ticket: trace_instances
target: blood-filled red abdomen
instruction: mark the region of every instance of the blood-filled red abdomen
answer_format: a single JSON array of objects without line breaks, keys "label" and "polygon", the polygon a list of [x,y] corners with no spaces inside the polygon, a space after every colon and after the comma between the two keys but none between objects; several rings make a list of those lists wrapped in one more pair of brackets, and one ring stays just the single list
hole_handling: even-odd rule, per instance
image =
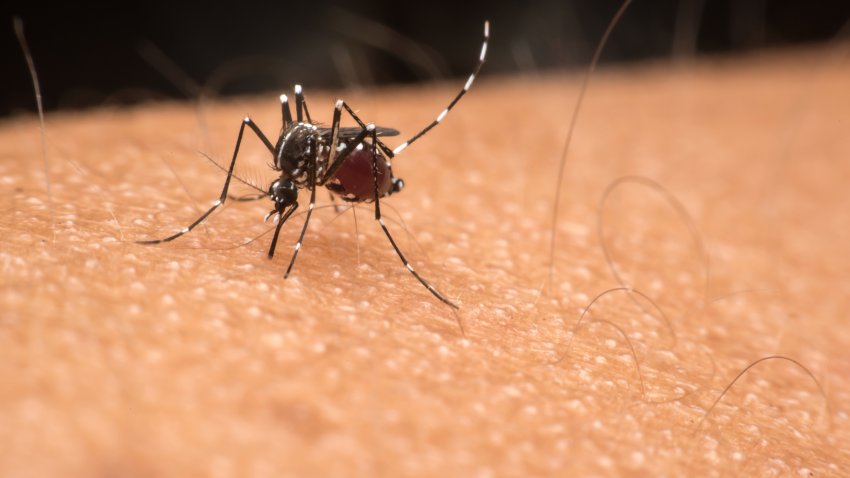
[{"label": "blood-filled red abdomen", "polygon": [[[326,187],[346,201],[357,202],[370,201],[374,200],[374,186],[372,156],[371,150],[364,148],[353,150],[345,160],[334,175],[332,180],[327,183]],[[387,195],[392,188],[392,176],[389,165],[384,157],[379,152],[375,158],[377,163],[378,191],[380,197]]]}]

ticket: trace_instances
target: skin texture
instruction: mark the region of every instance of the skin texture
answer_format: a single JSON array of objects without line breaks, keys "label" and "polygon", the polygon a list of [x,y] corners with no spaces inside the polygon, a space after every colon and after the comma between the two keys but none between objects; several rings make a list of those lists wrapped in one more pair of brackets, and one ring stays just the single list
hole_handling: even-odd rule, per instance
[{"label": "skin texture", "polygon": [[[593,78],[566,167],[553,280],[547,282],[550,217],[557,164],[579,77],[488,78],[486,74],[442,125],[402,154],[392,166],[408,187],[383,203],[389,227],[417,270],[462,307],[456,315],[427,292],[401,265],[366,206],[354,214],[317,210],[291,278],[282,277],[303,216],[286,225],[274,261],[265,259],[270,234],[240,247],[269,228],[260,221],[272,203],[232,203],[190,234],[166,245],[142,246],[131,241],[168,236],[186,226],[218,196],[225,174],[198,155],[199,150],[226,164],[241,119],[247,111],[271,137],[281,125],[276,95],[206,104],[202,123],[190,104],[158,104],[129,109],[48,115],[48,133],[56,238],[53,243],[35,118],[8,119],[0,127],[0,430],[0,473],[9,476],[257,476],[728,475],[834,476],[848,473],[850,458],[841,444],[850,443],[850,336],[846,331],[850,193],[847,64],[835,49],[704,62],[681,68],[647,66],[598,72]],[[411,134],[441,110],[458,85],[343,94],[365,119]],[[237,171],[268,186],[268,154],[248,135]],[[805,365],[824,387],[791,362],[776,359],[757,364],[704,416],[731,380],[752,361],[779,353]],[[312,115],[328,121],[336,95],[306,89]],[[576,328],[581,313],[596,295],[626,283],[643,294],[614,291],[598,300]],[[598,208],[605,189],[626,174],[652,179],[620,182]]]}]

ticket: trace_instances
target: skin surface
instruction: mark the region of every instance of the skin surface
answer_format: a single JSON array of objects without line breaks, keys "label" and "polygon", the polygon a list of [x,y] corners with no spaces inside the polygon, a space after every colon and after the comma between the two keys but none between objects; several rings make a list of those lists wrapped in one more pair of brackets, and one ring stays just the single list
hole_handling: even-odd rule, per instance
[{"label": "skin surface", "polygon": [[[265,259],[270,234],[241,247],[271,227],[260,220],[272,203],[232,203],[186,237],[154,247],[132,241],[166,236],[187,226],[218,196],[225,175],[197,152],[228,162],[240,120],[248,112],[271,137],[281,125],[276,95],[206,104],[202,123],[190,104],[156,104],[136,108],[47,115],[56,242],[52,240],[36,118],[16,118],[0,124],[0,431],[0,475],[9,476],[319,476],[739,475],[836,476],[848,473],[850,433],[850,335],[846,330],[850,223],[848,107],[850,65],[834,49],[704,62],[681,68],[645,66],[596,72],[576,129],[563,185],[554,278],[548,283],[548,247],[555,174],[579,80],[576,76],[490,78],[485,74],[444,123],[399,156],[392,166],[408,187],[383,203],[388,225],[417,270],[462,307],[457,314],[436,300],[403,267],[365,205],[355,216],[318,208],[290,279],[282,277],[304,216],[285,226],[274,261]],[[459,84],[331,95],[305,89],[313,116],[329,122],[335,96],[342,95],[364,118],[402,131],[394,146],[438,114]],[[236,171],[267,188],[269,156],[248,134]],[[739,380],[705,419],[706,412],[738,373],[757,359],[779,353],[809,368],[826,393],[797,365],[780,359],[761,362]],[[580,314],[596,295],[626,283],[646,296],[617,290],[599,299],[576,330]],[[679,211],[652,184],[660,184],[679,202],[700,235],[695,238]],[[605,189],[626,174],[649,179],[620,182],[598,210]],[[606,261],[605,249],[622,283]]]}]

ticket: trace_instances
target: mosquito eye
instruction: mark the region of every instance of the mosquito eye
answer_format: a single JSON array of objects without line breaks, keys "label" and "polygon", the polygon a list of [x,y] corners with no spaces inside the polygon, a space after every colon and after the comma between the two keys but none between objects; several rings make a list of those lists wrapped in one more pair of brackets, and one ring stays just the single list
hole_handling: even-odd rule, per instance
[{"label": "mosquito eye", "polygon": [[297,200],[298,194],[298,190],[295,184],[291,181],[285,181],[279,186],[279,190],[278,195],[284,199],[286,203],[293,203]]}]

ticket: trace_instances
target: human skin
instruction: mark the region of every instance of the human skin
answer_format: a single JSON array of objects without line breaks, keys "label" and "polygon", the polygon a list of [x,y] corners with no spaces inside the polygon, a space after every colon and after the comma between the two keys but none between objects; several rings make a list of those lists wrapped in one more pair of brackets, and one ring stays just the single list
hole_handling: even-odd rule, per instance
[{"label": "human skin", "polygon": [[[171,243],[144,247],[135,240],[164,237],[185,227],[219,195],[225,174],[197,153],[201,150],[223,165],[230,159],[239,123],[247,112],[272,137],[280,127],[276,95],[208,103],[202,108],[176,103],[47,115],[52,199],[46,196],[36,118],[13,118],[0,125],[0,264],[0,469],[5,476],[294,476],[765,475],[841,476],[850,466],[845,444],[850,442],[850,336],[846,331],[850,136],[846,135],[849,66],[831,53],[800,52],[695,64],[685,69],[646,66],[597,72],[593,77],[566,164],[551,281],[548,248],[557,167],[579,77],[482,78],[446,120],[392,163],[408,187],[382,202],[388,225],[415,268],[461,307],[457,313],[434,298],[404,268],[374,220],[370,204],[358,206],[356,231],[352,211],[316,210],[291,278],[282,277],[304,215],[286,225],[274,261],[265,259],[271,234],[241,246],[270,228],[260,220],[272,203],[231,203],[195,231]],[[305,91],[314,117],[329,122],[333,101],[341,94],[365,119],[412,134],[441,110],[458,85],[348,93]],[[248,134],[236,172],[269,181],[268,153]],[[750,363],[775,354],[794,359],[812,373],[783,358],[761,362],[741,377],[712,409],[724,388]],[[581,313],[599,293],[626,285],[639,292],[614,291],[597,301],[577,327]],[[599,207],[604,190],[625,174],[650,179],[621,182]]]}]

